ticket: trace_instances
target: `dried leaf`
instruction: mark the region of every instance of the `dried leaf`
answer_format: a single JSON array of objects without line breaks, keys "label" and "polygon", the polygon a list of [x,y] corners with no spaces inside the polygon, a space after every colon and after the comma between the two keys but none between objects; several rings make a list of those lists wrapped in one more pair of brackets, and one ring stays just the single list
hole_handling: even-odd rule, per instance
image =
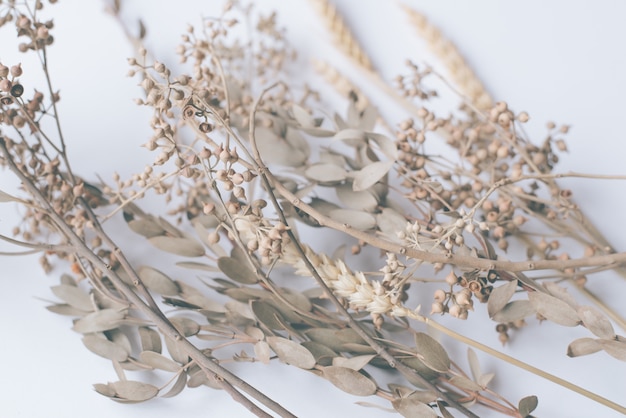
[{"label": "dried leaf", "polygon": [[365,355],[356,356],[349,358],[341,357],[337,357],[333,358],[332,365],[335,366],[339,366],[349,368],[358,371],[367,365],[377,354],[369,354]]},{"label": "dried leaf", "polygon": [[353,173],[353,191],[360,191],[368,189],[376,183],[387,174],[393,165],[395,161],[377,161],[366,166],[362,169]]},{"label": "dried leaf", "polygon": [[156,222],[152,220],[146,219],[136,219],[128,221],[129,228],[134,232],[144,237],[149,238],[160,236],[165,234],[165,230]]},{"label": "dried leaf", "polygon": [[475,352],[472,348],[468,347],[468,360],[470,367],[471,372],[474,379],[474,380],[478,381],[482,373],[479,361],[477,356]]},{"label": "dried leaf", "polygon": [[101,384],[94,384],[93,386],[96,391],[97,392],[102,395],[112,398],[115,396],[115,390],[111,387],[109,385]]},{"label": "dried leaf", "polygon": [[243,263],[231,257],[220,257],[217,264],[219,269],[229,278],[237,282],[244,284],[254,284],[258,282],[258,278],[255,272],[249,267],[247,263]]},{"label": "dried leaf", "polygon": [[160,354],[153,351],[142,351],[139,355],[139,360],[143,363],[148,365],[154,368],[171,372],[176,372],[180,371],[181,365],[166,357]]},{"label": "dried leaf", "polygon": [[552,282],[547,282],[543,284],[544,288],[548,290],[551,295],[565,302],[573,308],[576,309],[578,308],[578,304],[572,296],[568,292],[566,288],[558,285]]},{"label": "dried leaf", "polygon": [[313,118],[306,109],[296,104],[292,104],[292,112],[297,122],[304,128],[313,128],[316,126]]},{"label": "dried leaf", "polygon": [[340,130],[334,135],[333,139],[336,140],[342,141],[351,146],[355,147],[360,145],[364,143],[366,137],[365,132],[361,129],[348,128]]},{"label": "dried leaf", "polygon": [[347,209],[337,209],[329,212],[329,217],[336,221],[349,226],[358,230],[364,231],[372,229],[376,226],[376,218],[371,214],[366,212]]},{"label": "dried leaf", "polygon": [[99,311],[91,313],[80,319],[75,322],[72,328],[74,331],[85,334],[109,330],[117,327],[126,314],[126,310],[104,309]]},{"label": "dried leaf", "polygon": [[615,358],[622,361],[626,361],[626,342],[615,340],[599,339],[596,340],[605,352]]},{"label": "dried leaf", "polygon": [[301,344],[308,349],[313,355],[315,357],[316,363],[322,366],[327,366],[332,365],[334,359],[337,355],[337,353],[328,347],[322,344],[315,341],[306,341]]},{"label": "dried leaf", "polygon": [[263,159],[266,163],[292,167],[299,167],[305,164],[309,156],[309,151],[307,149],[294,146],[286,140],[278,135],[270,129],[259,127],[255,133],[257,145],[260,153]]},{"label": "dried leaf", "polygon": [[439,409],[442,414],[443,418],[454,418],[454,416],[448,411],[444,405],[444,403],[440,401],[437,401],[437,405]]},{"label": "dried leaf", "polygon": [[451,378],[450,381],[452,384],[466,390],[479,392],[483,388],[477,383],[461,375],[456,375]]},{"label": "dried leaf", "polygon": [[200,330],[200,325],[192,319],[184,317],[179,316],[175,317],[168,318],[172,324],[180,333],[184,335],[184,337],[189,337],[197,334]]},{"label": "dried leaf", "polygon": [[145,401],[157,396],[159,390],[156,386],[138,381],[128,381],[117,381],[109,384],[115,392],[116,396],[122,399],[132,401]]},{"label": "dried leaf", "polygon": [[487,388],[487,387],[491,381],[495,377],[495,373],[487,373],[483,375],[482,375],[477,379],[477,383],[483,388]]},{"label": "dried leaf", "polygon": [[187,364],[189,361],[189,357],[187,353],[181,348],[178,342],[168,337],[164,337],[166,346],[171,358],[175,361],[183,365]]},{"label": "dried leaf", "polygon": [[254,346],[254,351],[257,359],[264,364],[269,364],[270,360],[271,352],[269,344],[265,341],[258,341]]},{"label": "dried leaf", "polygon": [[62,315],[82,317],[88,314],[89,312],[78,309],[68,304],[57,304],[51,305],[46,307],[47,310],[54,313]]},{"label": "dried leaf", "polygon": [[64,284],[51,287],[52,292],[60,299],[72,306],[80,310],[88,312],[92,312],[94,308],[93,304],[89,295],[79,288],[74,286]]},{"label": "dried leaf", "polygon": [[579,338],[570,343],[567,349],[567,355],[570,357],[575,357],[582,356],[595,353],[602,350],[603,348],[597,341],[596,339],[590,338]]},{"label": "dried leaf", "polygon": [[296,342],[285,338],[272,336],[265,338],[267,342],[282,362],[304,369],[312,369],[316,363],[313,354],[308,349]]},{"label": "dried leaf", "polygon": [[83,337],[82,342],[89,350],[98,355],[105,358],[116,361],[121,362],[125,361],[129,356],[129,352],[123,347],[105,338],[105,337],[94,334],[88,334]]},{"label": "dried leaf", "polygon": [[407,222],[406,218],[394,209],[388,208],[383,208],[381,212],[376,215],[376,221],[379,230],[393,240],[397,240],[397,233],[404,230]]},{"label": "dried leaf", "polygon": [[285,328],[281,322],[282,316],[278,310],[273,306],[266,302],[256,300],[258,301],[252,301],[250,304],[252,311],[257,320],[266,327],[271,330],[281,330]]},{"label": "dried leaf", "polygon": [[196,262],[177,262],[176,265],[180,267],[190,269],[201,270],[211,272],[216,272],[221,271],[216,267],[208,264]]},{"label": "dried leaf", "polygon": [[123,348],[126,352],[130,355],[132,351],[132,346],[130,341],[127,335],[121,330],[121,329],[118,328],[107,331],[104,333],[109,340]]},{"label": "dried leaf", "polygon": [[594,308],[589,306],[583,306],[578,308],[577,312],[585,327],[597,337],[607,339],[613,339],[615,336],[615,332],[612,325],[608,319]]},{"label": "dried leaf", "polygon": [[501,323],[505,323],[512,322],[523,319],[535,313],[535,311],[531,303],[527,300],[517,300],[508,303],[499,312],[495,313],[492,319],[497,322]]},{"label": "dried leaf", "polygon": [[438,416],[434,410],[430,407],[415,397],[410,395],[404,398],[394,399],[392,402],[393,408],[404,417],[409,418],[435,418]]},{"label": "dried leaf", "polygon": [[157,248],[166,252],[186,257],[199,257],[205,255],[205,249],[198,241],[188,238],[181,237],[159,236],[155,236],[148,239],[149,242]]},{"label": "dried leaf", "polygon": [[534,410],[535,410],[538,404],[538,398],[533,395],[524,398],[519,401],[518,407],[521,417],[527,417]]},{"label": "dried leaf", "polygon": [[397,159],[398,155],[397,147],[394,141],[385,135],[380,134],[376,133],[368,132],[367,137],[372,140],[376,143],[383,154],[389,159],[394,161]]},{"label": "dried leaf", "polygon": [[576,326],[580,323],[580,319],[575,309],[567,303],[556,297],[538,291],[528,293],[529,301],[538,313],[547,319],[560,325],[567,326]]},{"label": "dried leaf", "polygon": [[377,387],[375,382],[361,373],[348,368],[336,366],[328,366],[321,368],[322,376],[328,380],[334,385],[343,391],[356,396],[370,396],[376,393]]},{"label": "dried leaf", "polygon": [[495,314],[502,310],[510,300],[514,294],[517,287],[517,280],[512,280],[506,284],[505,284],[494,289],[489,296],[488,302],[487,304],[488,314],[490,318],[493,318]]},{"label": "dried leaf", "polygon": [[175,282],[162,272],[154,268],[147,266],[142,266],[138,269],[137,273],[144,284],[147,288],[162,295],[171,296],[177,295],[179,293],[179,289]]},{"label": "dried leaf", "polygon": [[361,211],[372,212],[377,208],[379,202],[375,195],[370,190],[358,191],[353,191],[351,184],[344,184],[337,187],[335,190],[339,199],[347,208]]},{"label": "dried leaf", "polygon": [[9,202],[21,202],[21,200],[7,193],[0,190],[0,203]]},{"label": "dried leaf", "polygon": [[347,178],[347,173],[345,169],[337,165],[326,163],[318,163],[310,166],[305,170],[304,175],[310,180],[326,185],[332,185],[341,182]]},{"label": "dried leaf", "polygon": [[415,340],[417,352],[426,366],[435,371],[443,373],[447,372],[450,368],[450,360],[443,346],[433,338],[426,334],[420,332],[415,334]]},{"label": "dried leaf", "polygon": [[161,396],[162,398],[166,398],[173,397],[177,395],[185,388],[187,381],[187,373],[183,372],[181,372],[178,377],[176,381],[172,386],[169,391],[162,395]]},{"label": "dried leaf", "polygon": [[161,353],[162,349],[162,346],[160,334],[152,329],[151,328],[142,326],[138,328],[139,336],[140,336],[141,346],[143,351],[151,351]]}]

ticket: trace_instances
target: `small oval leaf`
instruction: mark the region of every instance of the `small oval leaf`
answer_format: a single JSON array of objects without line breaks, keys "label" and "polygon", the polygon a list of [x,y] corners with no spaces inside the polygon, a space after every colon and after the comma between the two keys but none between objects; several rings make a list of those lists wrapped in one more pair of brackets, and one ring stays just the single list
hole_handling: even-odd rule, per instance
[{"label": "small oval leaf", "polygon": [[244,284],[254,284],[258,282],[257,274],[245,263],[243,263],[231,257],[220,257],[218,260],[218,267],[226,276],[235,281]]},{"label": "small oval leaf", "polygon": [[503,309],[510,300],[514,294],[517,287],[517,280],[512,280],[506,284],[505,284],[494,289],[489,296],[488,302],[487,304],[488,314],[490,318],[493,318],[495,314]]},{"label": "small oval leaf", "polygon": [[358,371],[367,365],[377,354],[370,354],[366,355],[355,356],[350,358],[341,357],[337,357],[333,358],[332,365],[337,366],[346,367]]},{"label": "small oval leaf", "polygon": [[356,172],[352,173],[354,178],[353,185],[353,191],[361,191],[366,190],[376,183],[387,174],[393,165],[395,161],[377,161],[366,166],[362,169]]},{"label": "small oval leaf", "polygon": [[329,184],[338,183],[346,179],[347,173],[345,169],[336,165],[328,163],[320,163],[309,166],[304,173],[307,178],[322,184]]},{"label": "small oval leaf", "polygon": [[336,209],[329,212],[329,217],[336,221],[362,231],[373,229],[376,225],[376,218],[371,214],[366,212],[347,209]]},{"label": "small oval leaf", "polygon": [[433,409],[415,397],[409,396],[393,400],[392,404],[395,410],[400,413],[403,417],[410,418],[437,418],[438,416]]},{"label": "small oval leaf", "polygon": [[88,334],[83,337],[82,342],[92,352],[102,357],[120,362],[126,361],[130,354],[121,346],[104,338],[104,337],[93,334]]},{"label": "small oval leaf", "polygon": [[375,382],[361,373],[348,368],[337,366],[322,367],[322,375],[334,385],[341,390],[350,394],[357,396],[370,396],[376,393],[377,387]]},{"label": "small oval leaf", "polygon": [[170,296],[178,295],[179,289],[175,282],[162,272],[154,268],[147,266],[142,266],[138,269],[137,273],[142,281],[148,289],[163,295]]},{"label": "small oval leaf", "polygon": [[420,356],[424,364],[431,369],[438,372],[445,373],[450,369],[450,360],[448,355],[442,345],[433,338],[424,333],[419,332],[415,334],[415,341],[418,355]]},{"label": "small oval leaf", "polygon": [[304,369],[312,369],[316,363],[314,356],[309,350],[297,342],[280,337],[267,337],[266,340],[272,349],[277,355],[282,362]]},{"label": "small oval leaf", "polygon": [[154,397],[158,394],[159,390],[156,386],[137,381],[119,381],[108,384],[113,388],[117,397],[131,401],[145,401]]},{"label": "small oval leaf", "polygon": [[534,308],[528,300],[516,300],[506,304],[505,307],[498,312],[495,313],[492,319],[497,322],[501,323],[505,323],[512,322],[523,319],[535,313]]},{"label": "small oval leaf", "polygon": [[181,369],[181,365],[166,357],[160,354],[153,351],[142,351],[139,355],[139,360],[143,363],[148,365],[156,369],[158,369],[173,372],[177,372]]},{"label": "small oval leaf", "polygon": [[161,250],[169,253],[186,257],[202,257],[205,253],[205,248],[197,241],[189,238],[164,236],[161,236],[155,236],[148,239],[149,242],[157,248]]},{"label": "small oval leaf", "polygon": [[579,338],[570,343],[567,350],[567,355],[570,357],[575,357],[582,356],[595,353],[602,350],[602,346],[595,339],[589,338]]},{"label": "small oval leaf", "polygon": [[581,306],[577,311],[580,318],[587,329],[599,338],[612,339],[615,337],[615,332],[612,325],[608,319],[594,308],[589,306]]},{"label": "small oval leaf", "polygon": [[560,325],[567,326],[576,326],[580,323],[580,319],[575,309],[567,303],[558,298],[541,292],[536,291],[528,293],[529,301],[538,313],[547,319]]},{"label": "small oval leaf", "polygon": [[114,309],[104,309],[85,316],[75,322],[72,328],[74,331],[85,334],[109,330],[117,327],[122,319],[125,317],[125,311],[122,311]]},{"label": "small oval leaf", "polygon": [[142,350],[145,351],[151,351],[161,353],[162,349],[162,346],[160,334],[150,328],[142,326],[138,328]]},{"label": "small oval leaf", "polygon": [[534,410],[535,410],[538,405],[538,400],[537,396],[532,395],[524,398],[519,401],[518,407],[521,417],[527,417]]},{"label": "small oval leaf", "polygon": [[52,292],[59,298],[68,304],[80,310],[88,312],[93,312],[94,307],[89,295],[79,288],[74,286],[63,284],[51,287]]},{"label": "small oval leaf", "polygon": [[605,352],[615,358],[622,361],[626,361],[626,342],[622,341],[614,340],[600,339],[596,340]]}]

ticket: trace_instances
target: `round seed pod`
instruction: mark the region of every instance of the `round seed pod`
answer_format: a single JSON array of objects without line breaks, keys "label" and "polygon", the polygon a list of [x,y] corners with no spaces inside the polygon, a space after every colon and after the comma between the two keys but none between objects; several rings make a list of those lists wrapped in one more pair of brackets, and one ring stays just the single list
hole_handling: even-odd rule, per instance
[{"label": "round seed pod", "polygon": [[24,92],[24,87],[20,84],[16,84],[11,87],[10,92],[11,96],[16,97],[21,97]]}]

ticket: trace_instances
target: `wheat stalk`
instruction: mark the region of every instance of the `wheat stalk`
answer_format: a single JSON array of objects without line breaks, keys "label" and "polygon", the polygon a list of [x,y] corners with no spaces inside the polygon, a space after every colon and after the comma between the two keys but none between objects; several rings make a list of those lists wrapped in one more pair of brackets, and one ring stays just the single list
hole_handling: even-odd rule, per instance
[{"label": "wheat stalk", "polygon": [[313,5],[324,20],[329,30],[333,35],[337,44],[343,51],[346,54],[367,70],[372,71],[373,67],[369,58],[338,13],[335,7],[326,0],[310,0]]},{"label": "wheat stalk", "polygon": [[313,65],[316,72],[320,75],[341,95],[345,97],[350,97],[354,99],[356,108],[360,111],[364,110],[369,105],[369,101],[363,92],[346,77],[335,68],[325,61],[314,60]]},{"label": "wheat stalk", "polygon": [[476,107],[481,110],[490,109],[493,105],[493,100],[481,82],[469,66],[453,43],[444,37],[439,29],[430,23],[425,16],[405,5],[401,6],[418,32],[427,42],[431,50],[443,63],[446,67],[454,83],[458,86],[462,93],[468,97]]}]

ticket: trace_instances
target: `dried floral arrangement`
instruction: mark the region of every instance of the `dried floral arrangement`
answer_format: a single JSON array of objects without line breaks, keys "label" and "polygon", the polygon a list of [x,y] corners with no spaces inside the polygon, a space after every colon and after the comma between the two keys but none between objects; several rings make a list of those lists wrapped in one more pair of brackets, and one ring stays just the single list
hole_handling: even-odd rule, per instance
[{"label": "dried floral arrangement", "polygon": [[[529,417],[539,402],[534,394],[507,401],[489,386],[495,374],[482,372],[476,352],[480,350],[626,414],[626,408],[473,340],[437,322],[441,315],[472,321],[474,304],[485,304],[497,338],[505,345],[513,332],[538,318],[566,327],[585,327],[589,336],[568,342],[568,356],[577,357],[603,351],[619,361],[626,361],[626,339],[613,328],[626,329],[626,321],[592,292],[586,277],[609,269],[625,275],[626,253],[614,250],[575,204],[572,191],[559,187],[560,177],[604,177],[554,171],[559,152],[564,151],[567,126],[549,126],[545,140],[535,144],[522,129],[530,116],[492,99],[455,47],[417,11],[404,8],[409,20],[449,70],[450,90],[459,95],[461,106],[442,118],[429,104],[438,96],[430,81],[448,82],[431,68],[408,62],[403,74],[388,84],[377,74],[370,59],[332,5],[325,0],[312,0],[345,54],[392,99],[404,107],[408,116],[400,123],[385,120],[359,87],[328,62],[315,62],[321,76],[346,99],[348,111],[324,111],[318,91],[286,80],[284,70],[295,55],[274,15],[262,16],[249,6],[229,1],[220,15],[188,29],[177,52],[187,72],[170,69],[143,47],[143,25],[138,32],[124,27],[138,54],[128,62],[144,93],[136,104],[150,108],[153,134],[143,146],[156,155],[153,164],[141,168],[130,178],[86,180],[72,170],[57,110],[58,94],[50,82],[41,88],[21,84],[21,64],[0,63],[1,116],[0,165],[21,181],[21,195],[0,191],[0,201],[21,206],[24,221],[1,239],[24,249],[24,253],[41,253],[40,264],[48,272],[57,264],[68,269],[51,291],[61,300],[47,309],[70,317],[87,350],[110,360],[120,380],[94,386],[97,392],[119,402],[131,403],[178,395],[183,389],[204,386],[224,390],[256,416],[295,415],[228,370],[227,364],[279,361],[320,376],[349,394],[388,400],[388,409],[407,417],[478,416],[475,407],[514,417]],[[19,51],[38,56],[47,77],[47,51],[54,43],[52,22],[38,19],[43,1],[28,2],[0,1],[0,24],[17,29]],[[154,266],[130,260],[104,226],[121,219],[151,249],[172,255],[172,264],[189,272],[187,279],[174,279]],[[453,360],[429,330],[444,334],[468,346],[467,359]],[[346,244],[317,250],[306,239],[312,234],[337,242],[338,233]],[[244,21],[256,34],[245,42],[231,34]],[[444,141],[452,150],[446,157],[429,152],[429,142]],[[566,288],[573,285],[587,300],[576,300]],[[120,19],[120,2],[110,5],[111,15]],[[431,307],[414,303],[427,291]],[[161,204],[143,204],[147,194]]]}]

